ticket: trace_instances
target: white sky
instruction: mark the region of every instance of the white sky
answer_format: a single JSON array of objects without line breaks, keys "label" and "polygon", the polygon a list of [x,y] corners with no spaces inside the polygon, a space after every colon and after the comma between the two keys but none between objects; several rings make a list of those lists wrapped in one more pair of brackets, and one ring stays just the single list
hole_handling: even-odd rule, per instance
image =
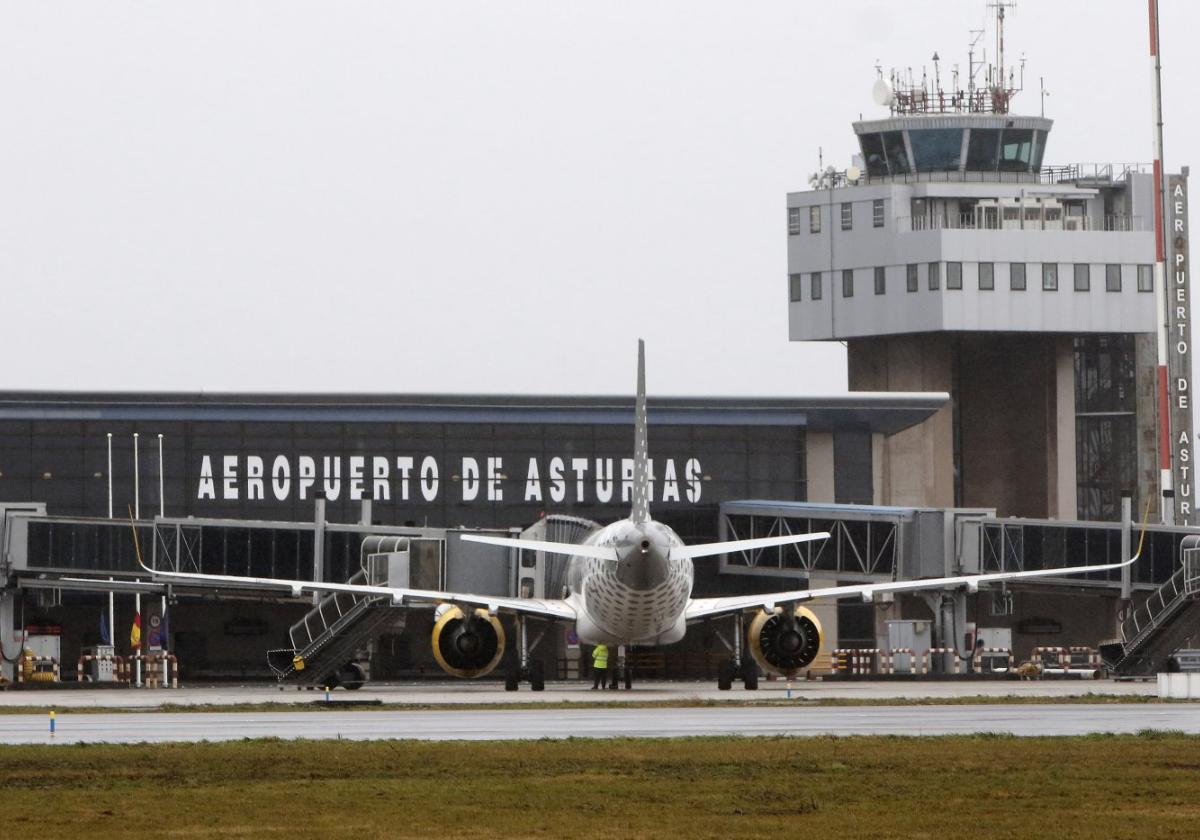
[{"label": "white sky", "polygon": [[[657,394],[801,395],[845,390],[844,350],[838,345],[787,342],[785,194],[806,187],[822,146],[828,162],[843,167],[856,149],[850,121],[885,114],[870,101],[875,64],[918,68],[939,51],[944,75],[966,61],[967,31],[984,20],[984,0],[561,2],[229,2],[1,2],[0,15],[0,388],[572,393],[628,393],[633,387],[634,338],[647,338],[650,391]],[[1046,115],[1056,120],[1046,163],[1148,161],[1152,148],[1146,3],[1127,0],[1022,0],[1008,21],[1009,56],[1027,55],[1026,88],[1013,110],[1038,113],[1038,76],[1047,79]],[[1198,2],[1162,0],[1167,168],[1195,162]]]}]

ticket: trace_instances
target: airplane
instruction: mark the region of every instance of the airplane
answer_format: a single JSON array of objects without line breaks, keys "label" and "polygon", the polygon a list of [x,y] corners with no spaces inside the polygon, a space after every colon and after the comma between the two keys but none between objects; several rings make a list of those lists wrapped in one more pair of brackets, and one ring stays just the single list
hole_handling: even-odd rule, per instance
[{"label": "airplane", "polygon": [[[556,553],[569,557],[564,597],[541,599],[340,583],[160,571],[141,565],[157,581],[279,589],[297,598],[307,593],[341,592],[390,597],[395,605],[433,605],[435,618],[431,639],[434,657],[446,673],[467,679],[486,675],[497,667],[505,654],[506,638],[502,616],[514,618],[518,634],[517,656],[511,659],[505,674],[505,690],[515,691],[523,680],[535,691],[545,690],[541,662],[531,659],[526,627],[527,619],[572,623],[581,643],[626,647],[667,645],[681,640],[692,623],[727,618],[733,622],[732,656],[718,670],[718,689],[729,690],[736,678],[749,690],[756,689],[759,670],[791,679],[813,662],[822,646],[823,628],[806,604],[851,596],[869,601],[884,593],[965,588],[976,593],[982,584],[1113,570],[1136,562],[1143,546],[1129,559],[1118,563],[792,590],[763,594],[693,598],[694,561],[723,554],[796,544],[829,538],[825,532],[686,545],[670,527],[651,518],[644,341],[639,340],[634,427],[634,460],[630,516],[603,527],[578,544],[464,533],[462,540],[516,549]],[[624,661],[617,664],[627,689],[632,686],[629,669]],[[743,637],[754,664],[743,661]]]}]

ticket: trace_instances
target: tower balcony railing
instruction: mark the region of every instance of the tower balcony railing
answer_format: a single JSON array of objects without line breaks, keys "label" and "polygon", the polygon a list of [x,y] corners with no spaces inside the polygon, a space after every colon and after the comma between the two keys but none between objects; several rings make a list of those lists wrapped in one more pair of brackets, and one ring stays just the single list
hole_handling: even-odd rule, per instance
[{"label": "tower balcony railing", "polygon": [[955,213],[897,217],[897,229],[901,232],[940,230],[1064,231],[1140,232],[1149,230],[1145,219],[1141,216],[1119,215],[1106,215],[1097,220],[1084,216],[1047,215],[1027,207],[1025,215],[1014,218],[1004,216],[1002,212],[978,211],[974,213]]}]

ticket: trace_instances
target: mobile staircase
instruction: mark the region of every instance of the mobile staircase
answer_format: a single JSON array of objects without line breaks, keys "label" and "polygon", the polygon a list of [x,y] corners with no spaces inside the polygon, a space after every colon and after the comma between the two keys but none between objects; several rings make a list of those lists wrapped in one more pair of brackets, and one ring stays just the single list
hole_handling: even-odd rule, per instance
[{"label": "mobile staircase", "polygon": [[1173,652],[1182,647],[1196,646],[1192,642],[1200,640],[1200,537],[1190,536],[1185,538],[1181,546],[1182,563],[1176,572],[1123,621],[1120,628],[1121,638],[1100,644],[1100,653],[1109,669],[1123,676],[1149,676],[1168,669],[1168,660]]},{"label": "mobile staircase", "polygon": [[[314,607],[288,630],[291,647],[267,651],[268,664],[280,683],[334,687],[339,685],[348,689],[359,689],[367,680],[366,670],[356,661],[357,654],[383,631],[402,629],[407,611],[394,605],[389,596],[334,592],[319,599]],[[347,582],[351,584],[378,586],[408,586],[408,539],[404,537],[368,537],[363,545],[360,569]]]}]

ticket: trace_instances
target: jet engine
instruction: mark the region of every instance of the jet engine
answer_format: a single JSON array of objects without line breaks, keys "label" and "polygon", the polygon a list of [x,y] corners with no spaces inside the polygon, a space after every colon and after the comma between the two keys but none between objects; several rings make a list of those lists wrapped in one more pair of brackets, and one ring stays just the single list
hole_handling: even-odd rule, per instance
[{"label": "jet engine", "polygon": [[505,633],[498,617],[491,615],[484,609],[465,610],[457,605],[443,604],[437,608],[432,635],[432,648],[434,656],[440,667],[453,676],[471,678],[482,676],[493,670],[502,658],[505,647]]},{"label": "jet engine", "polygon": [[821,647],[823,632],[819,620],[809,609],[799,606],[790,614],[780,610],[773,612],[762,611],[753,618],[748,629],[748,641],[751,653],[756,662],[765,670],[786,677],[792,677],[811,663],[816,657]]}]

